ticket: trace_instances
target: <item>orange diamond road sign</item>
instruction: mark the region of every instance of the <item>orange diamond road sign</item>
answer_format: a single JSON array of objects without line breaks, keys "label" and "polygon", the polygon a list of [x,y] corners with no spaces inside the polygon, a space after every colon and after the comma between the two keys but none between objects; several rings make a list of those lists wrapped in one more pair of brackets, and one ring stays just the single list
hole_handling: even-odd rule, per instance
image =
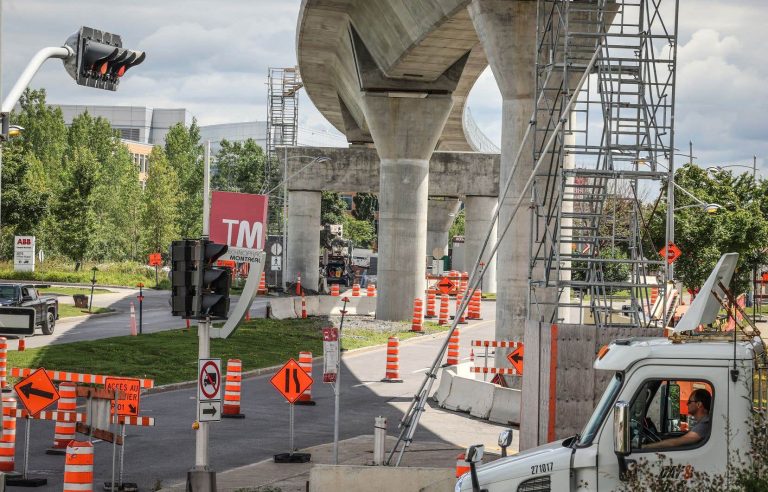
[{"label": "orange diamond road sign", "polygon": [[149,265],[152,266],[162,266],[162,258],[161,253],[150,253],[149,256]]},{"label": "orange diamond road sign", "polygon": [[437,290],[443,294],[447,295],[451,293],[455,289],[455,285],[453,281],[452,281],[447,277],[443,277],[437,285]]},{"label": "orange diamond road sign", "polygon": [[298,364],[294,359],[290,359],[270,380],[272,384],[286,399],[289,403],[293,404],[305,390],[312,386],[313,380]]},{"label": "orange diamond road sign", "polygon": [[105,379],[105,389],[112,391],[116,390],[122,392],[122,395],[118,396],[117,405],[117,414],[123,416],[138,416],[139,412],[140,394],[141,387],[140,380],[135,378],[125,378],[109,377]]},{"label": "orange diamond road sign", "polygon": [[681,251],[674,243],[670,242],[667,246],[659,250],[659,255],[666,258],[668,264],[672,264],[682,253]]},{"label": "orange diamond road sign", "polygon": [[35,415],[55,402],[60,398],[55,386],[43,368],[39,368],[24,379],[18,382],[14,387],[19,399],[31,415]]},{"label": "orange diamond road sign", "polygon": [[516,349],[511,352],[507,355],[507,359],[518,374],[522,375],[523,373],[524,345],[518,345]]}]

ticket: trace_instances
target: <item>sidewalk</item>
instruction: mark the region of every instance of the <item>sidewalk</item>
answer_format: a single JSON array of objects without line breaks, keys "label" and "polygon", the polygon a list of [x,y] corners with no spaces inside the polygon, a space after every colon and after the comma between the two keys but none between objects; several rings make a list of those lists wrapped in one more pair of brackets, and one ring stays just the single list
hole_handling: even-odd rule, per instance
[{"label": "sidewalk", "polygon": [[[262,487],[269,492],[303,492],[307,490],[311,465],[319,464],[331,464],[333,460],[333,445],[330,443],[301,450],[312,454],[311,463],[297,464],[276,464],[271,459],[239,468],[217,473],[217,490],[221,492],[244,492],[255,491]],[[464,449],[440,442],[427,442],[415,440],[403,458],[401,466],[414,467],[442,468],[455,470],[456,458]],[[339,442],[339,464],[350,465],[370,465],[373,457],[373,435],[364,435]],[[161,492],[179,492],[185,490],[185,483],[180,483],[161,489]],[[387,436],[386,452],[391,450],[396,440],[394,436]],[[488,462],[498,457],[486,454]]]}]

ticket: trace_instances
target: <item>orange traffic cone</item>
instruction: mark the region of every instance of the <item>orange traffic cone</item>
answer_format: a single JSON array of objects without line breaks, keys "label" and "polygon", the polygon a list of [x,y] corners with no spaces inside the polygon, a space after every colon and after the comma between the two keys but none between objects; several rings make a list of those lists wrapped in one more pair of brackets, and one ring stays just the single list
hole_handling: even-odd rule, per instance
[{"label": "orange traffic cone", "polygon": [[242,371],[242,364],[240,359],[229,359],[227,363],[223,410],[221,415],[225,418],[242,418],[246,417],[240,412]]},{"label": "orange traffic cone", "polygon": [[456,478],[460,477],[466,473],[470,472],[470,468],[469,464],[465,460],[465,455],[466,454],[462,453],[457,456],[456,460]]},{"label": "orange traffic cone", "polygon": [[376,289],[375,284],[372,284],[368,283],[366,289],[366,296],[369,297],[375,297],[376,295]]},{"label": "orange traffic cone", "polygon": [[412,323],[412,327],[410,331],[415,332],[422,332],[422,301],[419,297],[414,300],[413,314]]},{"label": "orange traffic cone", "polygon": [[458,365],[459,361],[459,329],[457,325],[450,338],[447,351],[447,363],[443,366],[451,366]]},{"label": "orange traffic cone", "polygon": [[340,288],[338,284],[331,284],[330,289],[330,294],[331,296],[338,297],[340,294]]},{"label": "orange traffic cone", "polygon": [[474,320],[481,320],[481,298],[482,294],[480,289],[476,289],[471,296],[468,308],[467,318]]},{"label": "orange traffic cone", "polygon": [[306,300],[304,296],[302,296],[301,301],[301,318],[306,320],[307,316]]},{"label": "orange traffic cone", "polygon": [[[46,450],[46,454],[59,455],[65,454],[67,446],[71,441],[75,440],[76,422],[71,422],[55,421],[54,442],[52,447]],[[57,410],[61,412],[75,412],[77,404],[76,391],[76,384],[71,382],[60,382],[58,389],[60,397],[57,403]]]},{"label": "orange traffic cone", "polygon": [[[312,378],[312,352],[304,351],[299,352],[298,365]],[[311,385],[301,394],[295,404],[302,405],[314,405],[317,403],[311,399]]]},{"label": "orange traffic cone", "polygon": [[352,293],[352,297],[360,297],[360,286],[358,283],[354,283],[353,286]]},{"label": "orange traffic cone", "polygon": [[130,304],[130,335],[133,336],[137,336],[137,326],[135,308],[133,301]]},{"label": "orange traffic cone", "polygon": [[441,295],[440,300],[440,308],[438,321],[438,325],[443,326],[448,323],[449,311],[449,299],[447,295]]},{"label": "orange traffic cone", "polygon": [[467,322],[465,318],[464,312],[459,313],[461,303],[463,302],[464,292],[459,292],[456,296],[455,309],[455,313],[454,318],[458,317],[458,324],[466,324]]},{"label": "orange traffic cone", "polygon": [[399,337],[389,337],[388,341],[386,357],[386,368],[385,377],[380,381],[391,383],[402,383],[403,381],[399,376]]},{"label": "orange traffic cone", "polygon": [[257,292],[257,294],[262,295],[268,294],[268,290],[266,284],[266,279],[265,272],[262,272]]},{"label": "orange traffic cone", "polygon": [[82,442],[73,440],[67,445],[66,452],[63,492],[85,491],[89,491],[93,490],[93,479],[94,448],[92,443],[86,441]]},{"label": "orange traffic cone", "polygon": [[434,290],[428,288],[427,293],[427,298],[426,311],[425,318],[431,319],[436,317],[436,295]]}]

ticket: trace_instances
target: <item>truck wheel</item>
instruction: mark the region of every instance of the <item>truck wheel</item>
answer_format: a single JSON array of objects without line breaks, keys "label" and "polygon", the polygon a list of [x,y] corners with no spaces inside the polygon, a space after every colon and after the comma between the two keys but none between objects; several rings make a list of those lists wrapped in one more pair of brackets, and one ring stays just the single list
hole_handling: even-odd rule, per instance
[{"label": "truck wheel", "polygon": [[55,317],[53,312],[48,311],[46,314],[46,318],[42,326],[42,334],[49,335],[53,334],[55,326]]}]

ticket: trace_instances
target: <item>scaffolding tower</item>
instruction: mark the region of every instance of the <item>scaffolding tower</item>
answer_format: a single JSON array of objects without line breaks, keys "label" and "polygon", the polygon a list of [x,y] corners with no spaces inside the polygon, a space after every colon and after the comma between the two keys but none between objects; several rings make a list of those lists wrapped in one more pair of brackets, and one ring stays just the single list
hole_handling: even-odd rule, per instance
[{"label": "scaffolding tower", "polygon": [[276,146],[293,146],[297,145],[298,125],[298,110],[299,106],[298,91],[303,85],[297,66],[289,68],[268,68],[268,84],[266,153],[268,158],[274,158]]},{"label": "scaffolding tower", "polygon": [[[674,106],[677,42],[677,0],[538,0],[536,81],[537,95],[533,160],[545,159],[532,187],[529,318],[545,321],[590,324],[600,327],[644,327],[665,325],[675,305],[671,290],[667,290],[668,267],[655,248],[648,248],[648,214],[669,195],[668,181],[674,169]],[[572,91],[596,55],[589,77],[577,95]],[[661,309],[653,307],[652,292],[658,292],[664,303]],[[545,146],[562,120],[552,147],[545,153]],[[578,96],[568,115],[563,112],[573,95]]]}]

